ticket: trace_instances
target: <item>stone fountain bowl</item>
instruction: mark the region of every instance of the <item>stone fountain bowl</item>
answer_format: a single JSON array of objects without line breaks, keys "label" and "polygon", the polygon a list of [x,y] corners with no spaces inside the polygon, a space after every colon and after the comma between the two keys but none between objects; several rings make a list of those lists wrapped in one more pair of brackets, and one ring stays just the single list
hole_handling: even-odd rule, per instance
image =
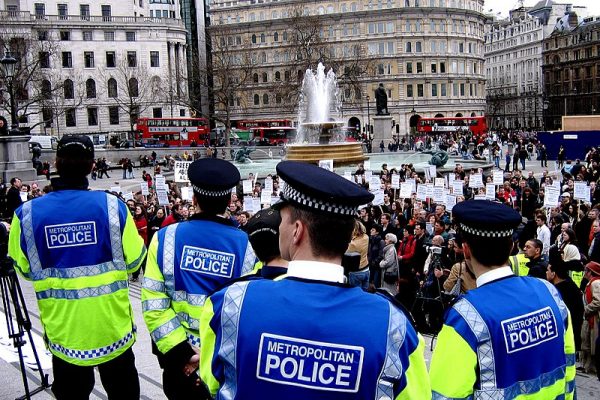
[{"label": "stone fountain bowl", "polygon": [[305,122],[301,124],[301,126],[309,128],[316,129],[327,130],[344,126],[346,122],[342,121],[326,121],[322,122]]}]

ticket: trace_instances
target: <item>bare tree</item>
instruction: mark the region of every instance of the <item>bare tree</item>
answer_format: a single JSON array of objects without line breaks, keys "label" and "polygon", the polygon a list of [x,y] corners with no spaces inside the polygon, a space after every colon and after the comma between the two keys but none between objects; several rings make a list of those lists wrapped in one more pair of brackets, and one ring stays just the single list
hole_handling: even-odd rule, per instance
[{"label": "bare tree", "polygon": [[60,117],[64,115],[69,109],[75,109],[82,104],[86,91],[81,76],[71,72],[66,75],[62,75],[56,72],[52,72],[45,75],[45,79],[42,82],[39,105],[41,117],[39,123],[49,127],[55,126],[57,130],[57,136],[60,137]]}]

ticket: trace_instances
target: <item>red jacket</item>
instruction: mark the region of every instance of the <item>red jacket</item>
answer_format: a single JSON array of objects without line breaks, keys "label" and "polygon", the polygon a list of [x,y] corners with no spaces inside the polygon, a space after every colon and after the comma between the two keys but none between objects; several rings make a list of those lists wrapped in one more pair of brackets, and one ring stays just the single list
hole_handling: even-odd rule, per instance
[{"label": "red jacket", "polygon": [[399,246],[398,252],[398,256],[402,258],[401,262],[404,266],[410,264],[415,253],[416,245],[416,241],[413,235],[409,235],[408,238],[403,239]]}]

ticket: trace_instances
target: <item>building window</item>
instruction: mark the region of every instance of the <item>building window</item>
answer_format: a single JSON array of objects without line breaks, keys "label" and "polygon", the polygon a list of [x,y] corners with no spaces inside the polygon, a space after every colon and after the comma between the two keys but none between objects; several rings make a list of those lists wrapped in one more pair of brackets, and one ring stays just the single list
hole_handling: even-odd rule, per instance
[{"label": "building window", "polygon": [[109,51],[111,52],[106,52],[106,67],[109,68],[115,68],[116,66],[116,56],[114,51]]},{"label": "building window", "polygon": [[412,97],[414,96],[413,91],[413,85],[411,84],[409,85],[407,85],[406,90],[407,88],[406,93],[407,97],[413,98]]},{"label": "building window", "polygon": [[48,40],[48,31],[42,30],[38,31],[37,32],[38,40],[40,41],[44,41]]},{"label": "building window", "polygon": [[92,41],[93,39],[93,32],[91,31],[83,31],[82,33],[84,42],[85,41]]},{"label": "building window", "polygon": [[152,109],[153,117],[154,118],[162,118],[162,109],[161,107],[157,107]]},{"label": "building window", "polygon": [[111,6],[109,5],[102,5],[101,8],[102,17],[103,21],[107,22],[111,21]]},{"label": "building window", "polygon": [[268,76],[266,72],[263,72],[262,75],[262,79],[263,83],[266,83],[268,80]]},{"label": "building window", "polygon": [[439,66],[440,68],[440,73],[446,73],[445,62],[440,62]]},{"label": "building window", "polygon": [[114,78],[110,78],[107,83],[107,87],[108,97],[111,98],[116,98],[118,95],[118,89],[117,82]]},{"label": "building window", "polygon": [[94,68],[94,52],[84,52],[84,62],[85,68]]},{"label": "building window", "polygon": [[153,67],[160,67],[159,56],[159,52],[157,51],[151,51],[150,54],[150,66]]},{"label": "building window", "polygon": [[66,20],[68,17],[68,9],[67,4],[59,4],[57,5],[58,15],[60,20]]},{"label": "building window", "polygon": [[70,31],[60,31],[59,36],[61,41],[70,41]]},{"label": "building window", "polygon": [[96,85],[94,80],[90,78],[86,82],[86,96],[88,99],[92,98],[96,98]]},{"label": "building window", "polygon": [[40,68],[50,68],[50,57],[49,52],[40,52],[39,55]]},{"label": "building window", "polygon": [[66,126],[69,127],[75,127],[76,125],[76,109],[72,108],[70,108],[65,110],[65,118]]},{"label": "building window", "polygon": [[136,32],[132,31],[127,31],[126,34],[126,41],[131,42],[136,41]]},{"label": "building window", "polygon": [[253,97],[254,106],[255,105],[259,105],[260,103],[260,96],[257,94],[256,93]]},{"label": "building window", "polygon": [[113,106],[108,108],[109,112],[109,123],[112,125],[119,125],[119,107],[117,106]]},{"label": "building window", "polygon": [[137,53],[134,51],[128,51],[127,54],[127,59],[128,67],[135,68],[133,67],[137,67]]},{"label": "building window", "polygon": [[42,111],[42,117],[44,122],[44,126],[47,128],[51,128],[52,126],[53,116],[54,118],[52,109],[47,108],[43,108]]},{"label": "building window", "polygon": [[41,93],[42,99],[46,100],[50,100],[52,97],[52,89],[50,81],[46,80],[43,80],[41,86]]},{"label": "building window", "polygon": [[443,84],[440,84],[441,94],[442,97],[446,97],[447,95],[447,85],[445,83],[441,83]]},{"label": "building window", "polygon": [[81,4],[80,7],[80,16],[82,20],[89,20],[90,14],[90,8],[88,4]]},{"label": "building window", "polygon": [[62,67],[65,68],[72,68],[72,53],[70,52],[62,52]]},{"label": "building window", "polygon": [[64,81],[63,89],[64,91],[64,98],[67,99],[74,99],[74,84],[72,80],[68,79]]},{"label": "building window", "polygon": [[436,84],[432,84],[431,89],[431,96],[433,97],[437,97],[438,95],[438,85]]},{"label": "building window", "polygon": [[431,66],[431,73],[435,74],[436,72],[437,74],[437,65],[436,63],[432,63]]},{"label": "building window", "polygon": [[139,93],[138,82],[136,78],[130,78],[128,82],[128,92],[130,97],[138,97],[139,95]]},{"label": "building window", "polygon": [[423,73],[423,69],[422,62],[417,62],[416,65],[416,72],[419,73]]},{"label": "building window", "polygon": [[98,109],[94,107],[89,107],[88,109],[87,107],[88,125],[91,126],[97,126],[98,124]]},{"label": "building window", "polygon": [[180,111],[180,117],[185,117],[186,115],[186,111],[187,110],[183,109],[178,110]]},{"label": "building window", "polygon": [[406,45],[406,51],[407,53],[411,53],[412,51],[412,44],[411,42],[407,42]]},{"label": "building window", "polygon": [[36,19],[44,19],[45,17],[45,4],[43,3],[35,3],[35,5],[34,6]]},{"label": "building window", "polygon": [[413,66],[412,62],[407,62],[406,67],[406,73],[412,74],[413,72]]},{"label": "building window", "polygon": [[107,41],[114,41],[115,39],[115,32],[113,31],[105,31],[104,34],[104,40]]},{"label": "building window", "polygon": [[268,94],[264,94],[263,97],[263,104],[265,105],[269,104],[269,98]]},{"label": "building window", "polygon": [[423,97],[424,95],[424,85],[422,84],[417,84],[417,96],[419,97]]},{"label": "building window", "polygon": [[420,41],[417,41],[416,44],[415,49],[416,47],[415,51],[418,53],[421,53],[422,51],[422,46]]}]

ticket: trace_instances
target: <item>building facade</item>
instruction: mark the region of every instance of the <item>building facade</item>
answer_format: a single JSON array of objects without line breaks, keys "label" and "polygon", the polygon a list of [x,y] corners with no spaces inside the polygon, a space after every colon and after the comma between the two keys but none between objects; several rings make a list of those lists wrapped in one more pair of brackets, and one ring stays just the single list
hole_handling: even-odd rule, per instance
[{"label": "building facade", "polygon": [[600,17],[591,17],[576,25],[564,23],[549,36],[543,43],[544,48],[543,55],[544,60],[543,71],[545,82],[544,90],[547,108],[544,115],[545,126],[547,130],[555,130],[562,129],[562,115],[593,115],[598,113],[600,109]]},{"label": "building facade", "polygon": [[[296,120],[298,94],[282,91],[288,83],[296,86],[306,68],[316,69],[317,61],[324,61],[326,67],[333,66],[340,84],[341,114],[349,126],[364,130],[375,114],[375,90],[382,82],[388,94],[387,106],[395,126],[390,132],[402,136],[409,133],[419,117],[482,116],[485,110],[484,37],[483,0],[389,0],[347,1],[241,0],[234,1],[210,0],[210,24],[209,31],[222,42],[235,59],[244,60],[243,52],[248,52],[253,67],[251,78],[230,101],[232,119],[286,118]],[[224,48],[213,44],[213,57]],[[224,111],[215,105],[217,114]]]},{"label": "building facade", "polygon": [[[189,116],[189,111],[185,106],[187,94],[186,30],[174,5],[149,4],[147,0],[129,2],[109,0],[100,3],[65,0],[57,1],[38,1],[0,0],[0,41],[19,58],[19,65],[24,69],[29,68],[35,79],[26,80],[21,73],[19,85],[23,86],[16,90],[17,106],[21,129],[31,128],[31,133],[57,135],[76,133],[105,135],[129,132],[138,116],[156,117]],[[6,90],[3,105],[0,111],[8,115]]]}]

